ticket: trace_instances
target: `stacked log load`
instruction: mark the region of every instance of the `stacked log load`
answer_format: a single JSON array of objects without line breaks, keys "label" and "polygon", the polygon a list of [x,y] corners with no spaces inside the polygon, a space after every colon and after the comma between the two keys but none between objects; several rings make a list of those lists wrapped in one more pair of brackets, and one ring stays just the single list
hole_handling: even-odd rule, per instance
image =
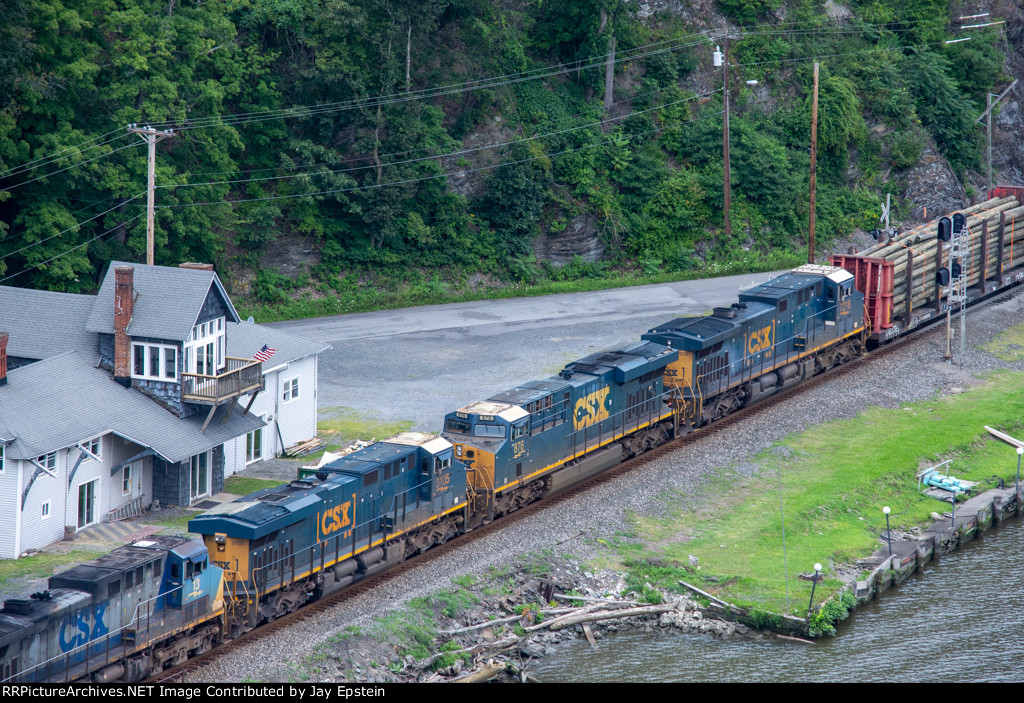
[{"label": "stacked log load", "polygon": [[[1008,197],[997,197],[961,210],[967,217],[968,236],[966,249],[961,261],[969,286],[975,286],[1000,274],[1024,263],[1024,206],[1012,195]],[[858,253],[859,257],[883,259],[893,264],[893,286],[892,315],[897,316],[934,303],[937,290],[936,271],[949,266],[949,253],[938,248],[944,243],[937,239],[937,219],[912,228],[887,242],[878,244]],[[907,305],[907,282],[908,268],[911,272],[910,305]],[[949,287],[938,286],[939,299],[944,301]],[[1000,240],[1004,244],[1000,252]]]}]

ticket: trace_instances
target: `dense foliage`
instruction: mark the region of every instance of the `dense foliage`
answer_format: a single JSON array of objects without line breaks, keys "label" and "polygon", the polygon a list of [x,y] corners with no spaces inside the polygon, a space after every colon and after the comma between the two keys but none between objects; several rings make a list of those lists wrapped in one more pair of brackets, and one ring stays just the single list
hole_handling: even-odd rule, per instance
[{"label": "dense foliage", "polygon": [[[360,282],[405,279],[440,288],[479,272],[507,282],[594,276],[613,269],[653,274],[739,261],[750,263],[802,247],[807,221],[811,64],[821,57],[818,237],[824,240],[874,225],[880,196],[899,192],[901,172],[916,163],[931,138],[956,169],[979,167],[979,132],[971,122],[1002,75],[997,32],[952,46],[948,0],[856,0],[851,18],[835,21],[813,0],[787,2],[786,25],[773,26],[765,13],[781,6],[779,0],[718,0],[718,10],[749,29],[732,44],[732,239],[723,237],[722,73],[711,67],[708,41],[671,14],[637,18],[633,4],[601,0],[4,0],[0,10],[0,277],[4,284],[89,291],[110,259],[144,260],[146,146],[124,126],[133,123],[177,130],[157,145],[157,263],[209,260],[237,273],[274,267],[280,244],[316,251],[318,262],[302,285],[341,293]],[[576,261],[562,269],[539,265],[534,255],[535,238],[581,230],[602,242],[603,262]],[[267,270],[251,286],[253,296],[272,303],[290,295],[288,281]],[[605,108],[605,59],[615,38],[614,105]]]}]

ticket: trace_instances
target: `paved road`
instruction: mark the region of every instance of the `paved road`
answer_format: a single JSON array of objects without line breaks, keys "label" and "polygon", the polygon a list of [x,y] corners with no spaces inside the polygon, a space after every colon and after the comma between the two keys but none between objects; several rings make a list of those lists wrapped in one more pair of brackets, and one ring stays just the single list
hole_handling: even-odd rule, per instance
[{"label": "paved road", "polygon": [[415,429],[438,432],[445,413],[528,380],[554,375],[570,361],[620,343],[636,340],[650,328],[673,317],[707,314],[712,307],[735,303],[738,290],[765,281],[776,273],[736,276],[579,293],[418,307],[275,323],[270,325],[332,345],[332,350],[320,356],[318,402],[323,415],[338,407],[353,408],[361,415],[387,421],[411,420]]}]

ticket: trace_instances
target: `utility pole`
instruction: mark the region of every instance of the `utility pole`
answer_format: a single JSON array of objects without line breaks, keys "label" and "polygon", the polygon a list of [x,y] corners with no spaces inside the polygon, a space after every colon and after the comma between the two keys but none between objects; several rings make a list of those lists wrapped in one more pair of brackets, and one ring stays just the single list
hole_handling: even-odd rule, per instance
[{"label": "utility pole", "polygon": [[730,218],[731,198],[730,151],[729,135],[730,131],[729,124],[729,85],[728,81],[729,73],[729,40],[727,36],[723,39],[724,53],[723,71],[724,79],[723,148],[724,184],[724,231],[726,239],[731,238],[731,222]]},{"label": "utility pole", "polygon": [[810,214],[809,219],[809,238],[808,263],[813,264],[815,260],[816,195],[816,159],[817,137],[818,107],[819,65],[816,61],[813,72],[813,94],[811,124],[810,149],[809,203]]},{"label": "utility pole", "polygon": [[993,190],[992,163],[992,116],[991,114],[993,94],[987,93],[987,175],[987,191],[986,195]]},{"label": "utility pole", "polygon": [[987,109],[975,120],[975,124],[979,123],[983,118],[987,118],[987,174],[988,190],[991,191],[994,186],[992,174],[992,146],[991,142],[992,136],[992,110],[1015,86],[1019,80],[1014,80],[999,96],[989,93],[987,97]]},{"label": "utility pole", "polygon": [[148,146],[148,172],[147,195],[147,256],[146,261],[147,265],[154,265],[154,241],[155,179],[156,143],[165,138],[173,136],[173,130],[160,131],[148,126],[140,128],[133,124],[128,126],[128,132],[138,134]]}]

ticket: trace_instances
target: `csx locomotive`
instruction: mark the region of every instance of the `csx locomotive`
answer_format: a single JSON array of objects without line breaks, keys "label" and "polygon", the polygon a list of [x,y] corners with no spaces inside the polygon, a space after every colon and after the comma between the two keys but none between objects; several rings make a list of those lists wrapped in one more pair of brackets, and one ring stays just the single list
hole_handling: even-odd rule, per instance
[{"label": "csx locomotive", "polygon": [[840,268],[807,265],[741,294],[737,303],[705,317],[677,319],[653,329],[639,341],[594,354],[567,365],[557,376],[531,381],[445,415],[442,436],[406,432],[343,457],[287,485],[258,491],[193,518],[188,527],[203,540],[163,537],[125,547],[51,578],[48,590],[29,600],[7,600],[0,615],[0,654],[4,680],[56,680],[135,681],[372,574],[586,478],[855,356],[863,343],[864,299],[851,274]]}]

